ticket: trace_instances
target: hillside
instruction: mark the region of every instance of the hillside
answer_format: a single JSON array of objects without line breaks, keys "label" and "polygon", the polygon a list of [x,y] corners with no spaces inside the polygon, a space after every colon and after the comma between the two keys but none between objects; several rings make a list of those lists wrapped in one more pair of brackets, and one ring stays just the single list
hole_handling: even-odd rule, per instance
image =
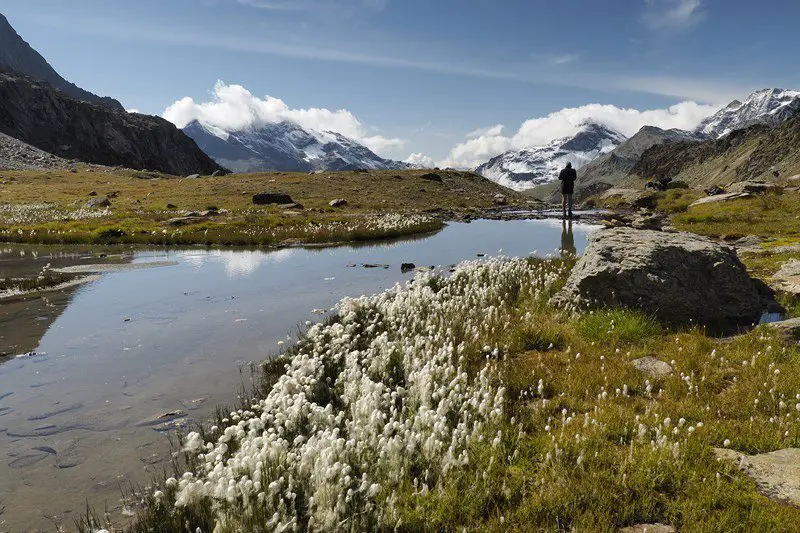
[{"label": "hillside", "polygon": [[733,182],[754,179],[772,179],[776,169],[783,178],[800,173],[800,115],[796,115],[787,121],[774,127],[759,125],[736,131],[720,139],[698,142],[680,142],[669,145],[655,146],[646,151],[632,171],[631,180],[668,177],[685,182],[693,187],[702,188],[712,185],[723,185]]},{"label": "hillside", "polygon": [[[665,130],[651,126],[644,126],[634,135],[621,144],[611,152],[598,157],[583,167],[578,169],[578,186],[576,190],[576,201],[581,201],[588,197],[606,190],[627,177],[636,165],[644,152],[653,146],[681,141],[689,141],[699,139],[696,134],[677,129]],[[560,201],[560,194],[558,184],[554,183],[530,191],[532,196],[551,203]]]},{"label": "hillside", "polygon": [[0,12],[0,65],[38,81],[45,82],[67,95],[79,100],[93,103],[121,111],[125,110],[120,102],[109,97],[102,97],[89,92],[64,79],[41,55],[19,36],[4,15]]},{"label": "hillside", "polygon": [[184,133],[194,139],[202,150],[223,166],[235,172],[252,172],[275,171],[300,172],[367,169],[380,170],[410,168],[407,164],[382,158],[361,144],[338,133],[306,129],[291,121],[265,124],[261,126],[235,131],[225,131],[218,128],[206,126],[195,120],[183,128]]},{"label": "hillside", "polygon": [[178,175],[211,173],[222,168],[200,150],[195,143],[172,124],[162,118],[130,113],[73,99],[44,82],[38,82],[15,73],[0,71],[0,132],[60,157],[112,166],[122,166],[135,169],[150,169]]}]

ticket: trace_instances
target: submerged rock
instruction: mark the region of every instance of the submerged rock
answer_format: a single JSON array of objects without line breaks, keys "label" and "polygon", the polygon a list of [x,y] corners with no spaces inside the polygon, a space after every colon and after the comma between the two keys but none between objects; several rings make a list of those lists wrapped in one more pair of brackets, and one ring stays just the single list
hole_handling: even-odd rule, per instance
[{"label": "submerged rock", "polygon": [[663,322],[676,326],[696,324],[706,325],[725,330],[754,323],[760,317],[763,307],[758,285],[749,275],[732,248],[690,233],[673,233],[625,228],[616,228],[597,232],[591,236],[586,251],[574,268],[565,286],[553,299],[553,304],[584,309],[611,307],[633,308],[653,315]]}]

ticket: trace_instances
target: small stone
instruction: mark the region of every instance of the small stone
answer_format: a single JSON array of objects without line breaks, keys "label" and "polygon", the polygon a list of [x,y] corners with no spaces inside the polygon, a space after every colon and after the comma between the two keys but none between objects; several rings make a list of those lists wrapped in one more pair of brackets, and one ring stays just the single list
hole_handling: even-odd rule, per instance
[{"label": "small stone", "polygon": [[282,204],[293,204],[294,201],[289,194],[281,192],[264,192],[253,195],[252,202],[257,205]]},{"label": "small stone", "polygon": [[632,363],[637,370],[656,378],[665,377],[671,374],[674,369],[667,363],[650,356],[646,356],[632,361]]},{"label": "small stone", "polygon": [[86,208],[98,208],[107,207],[111,206],[111,201],[106,197],[101,198],[94,198],[88,202],[87,201]]},{"label": "small stone", "polygon": [[655,523],[651,524],[638,524],[620,529],[620,533],[675,533],[675,528],[671,526],[659,523]]},{"label": "small stone", "polygon": [[335,199],[329,202],[329,206],[336,208],[345,206],[348,204],[347,200],[343,199],[339,198],[341,199]]},{"label": "small stone", "polygon": [[175,209],[178,207],[174,204],[170,203],[168,203],[166,207],[168,209]]}]

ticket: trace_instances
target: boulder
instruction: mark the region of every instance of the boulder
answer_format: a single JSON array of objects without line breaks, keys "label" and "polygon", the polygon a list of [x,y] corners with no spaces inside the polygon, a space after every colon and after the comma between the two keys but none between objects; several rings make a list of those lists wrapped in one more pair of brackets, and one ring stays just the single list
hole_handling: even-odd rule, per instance
[{"label": "boulder", "polygon": [[87,202],[86,207],[89,208],[97,208],[108,207],[112,205],[108,197],[96,197]]},{"label": "boulder", "polygon": [[226,172],[222,170],[215,170],[211,175],[211,177],[216,177],[225,176],[226,174]]},{"label": "boulder", "polygon": [[696,324],[706,325],[726,331],[754,323],[760,317],[763,307],[759,285],[750,277],[733,248],[693,234],[680,232],[671,233],[627,228],[616,228],[596,232],[590,236],[586,251],[574,268],[565,286],[553,299],[553,304],[584,309],[611,307],[633,308],[652,315],[668,325],[677,326]]},{"label": "boulder", "polygon": [[404,273],[410,272],[415,270],[417,266],[413,263],[402,263],[401,266],[401,272]]},{"label": "boulder", "polygon": [[784,263],[780,269],[772,278],[770,283],[775,289],[795,295],[800,294],[800,260],[795,259],[791,259]]},{"label": "boulder", "polygon": [[655,378],[665,377],[671,374],[673,370],[671,366],[667,363],[650,356],[646,356],[632,361],[633,366],[639,371]]},{"label": "boulder", "polygon": [[782,188],[780,185],[761,181],[751,181],[738,182],[728,187],[728,193],[739,193],[762,194],[764,193],[778,190]]},{"label": "boulder", "polygon": [[764,326],[775,331],[776,331],[785,339],[791,343],[796,343],[800,342],[800,318],[794,318],[790,319],[768,323]]},{"label": "boulder", "polygon": [[332,200],[329,202],[329,206],[336,208],[345,206],[348,204],[347,200],[343,199],[339,198],[341,199],[336,199]]},{"label": "boulder", "polygon": [[656,207],[658,198],[657,194],[653,191],[627,188],[610,188],[601,197],[602,200],[616,199],[620,207],[643,208],[651,209]]},{"label": "boulder", "polygon": [[696,206],[710,203],[723,202],[738,199],[750,198],[752,194],[745,192],[735,192],[733,193],[727,193],[708,196],[697,200],[688,206],[691,208]]},{"label": "boulder", "polygon": [[493,198],[493,203],[496,205],[504,206],[508,204],[506,196],[503,195],[498,193]]},{"label": "boulder", "polygon": [[201,177],[199,176],[201,175],[197,174],[186,175],[185,179],[197,179]]},{"label": "boulder", "polygon": [[425,180],[438,182],[440,183],[443,181],[441,176],[439,174],[435,173],[425,173],[420,176],[420,178]]},{"label": "boulder", "polygon": [[740,470],[755,481],[757,490],[765,496],[779,502],[795,506],[800,506],[800,448],[787,448],[771,452],[754,455],[743,454],[730,449],[714,449],[718,460],[729,460],[735,462]]},{"label": "boulder", "polygon": [[294,203],[289,194],[281,192],[264,192],[253,195],[252,202],[257,205],[280,204],[290,204]]}]

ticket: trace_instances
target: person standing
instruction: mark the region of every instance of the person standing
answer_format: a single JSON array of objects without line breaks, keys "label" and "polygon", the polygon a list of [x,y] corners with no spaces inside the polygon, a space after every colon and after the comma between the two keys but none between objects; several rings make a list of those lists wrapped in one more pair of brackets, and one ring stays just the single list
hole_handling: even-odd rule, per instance
[{"label": "person standing", "polygon": [[559,180],[561,181],[562,203],[562,213],[564,218],[567,218],[567,209],[570,220],[574,214],[572,214],[573,202],[574,184],[577,178],[576,170],[572,167],[571,162],[567,162],[565,168],[560,171]]}]

